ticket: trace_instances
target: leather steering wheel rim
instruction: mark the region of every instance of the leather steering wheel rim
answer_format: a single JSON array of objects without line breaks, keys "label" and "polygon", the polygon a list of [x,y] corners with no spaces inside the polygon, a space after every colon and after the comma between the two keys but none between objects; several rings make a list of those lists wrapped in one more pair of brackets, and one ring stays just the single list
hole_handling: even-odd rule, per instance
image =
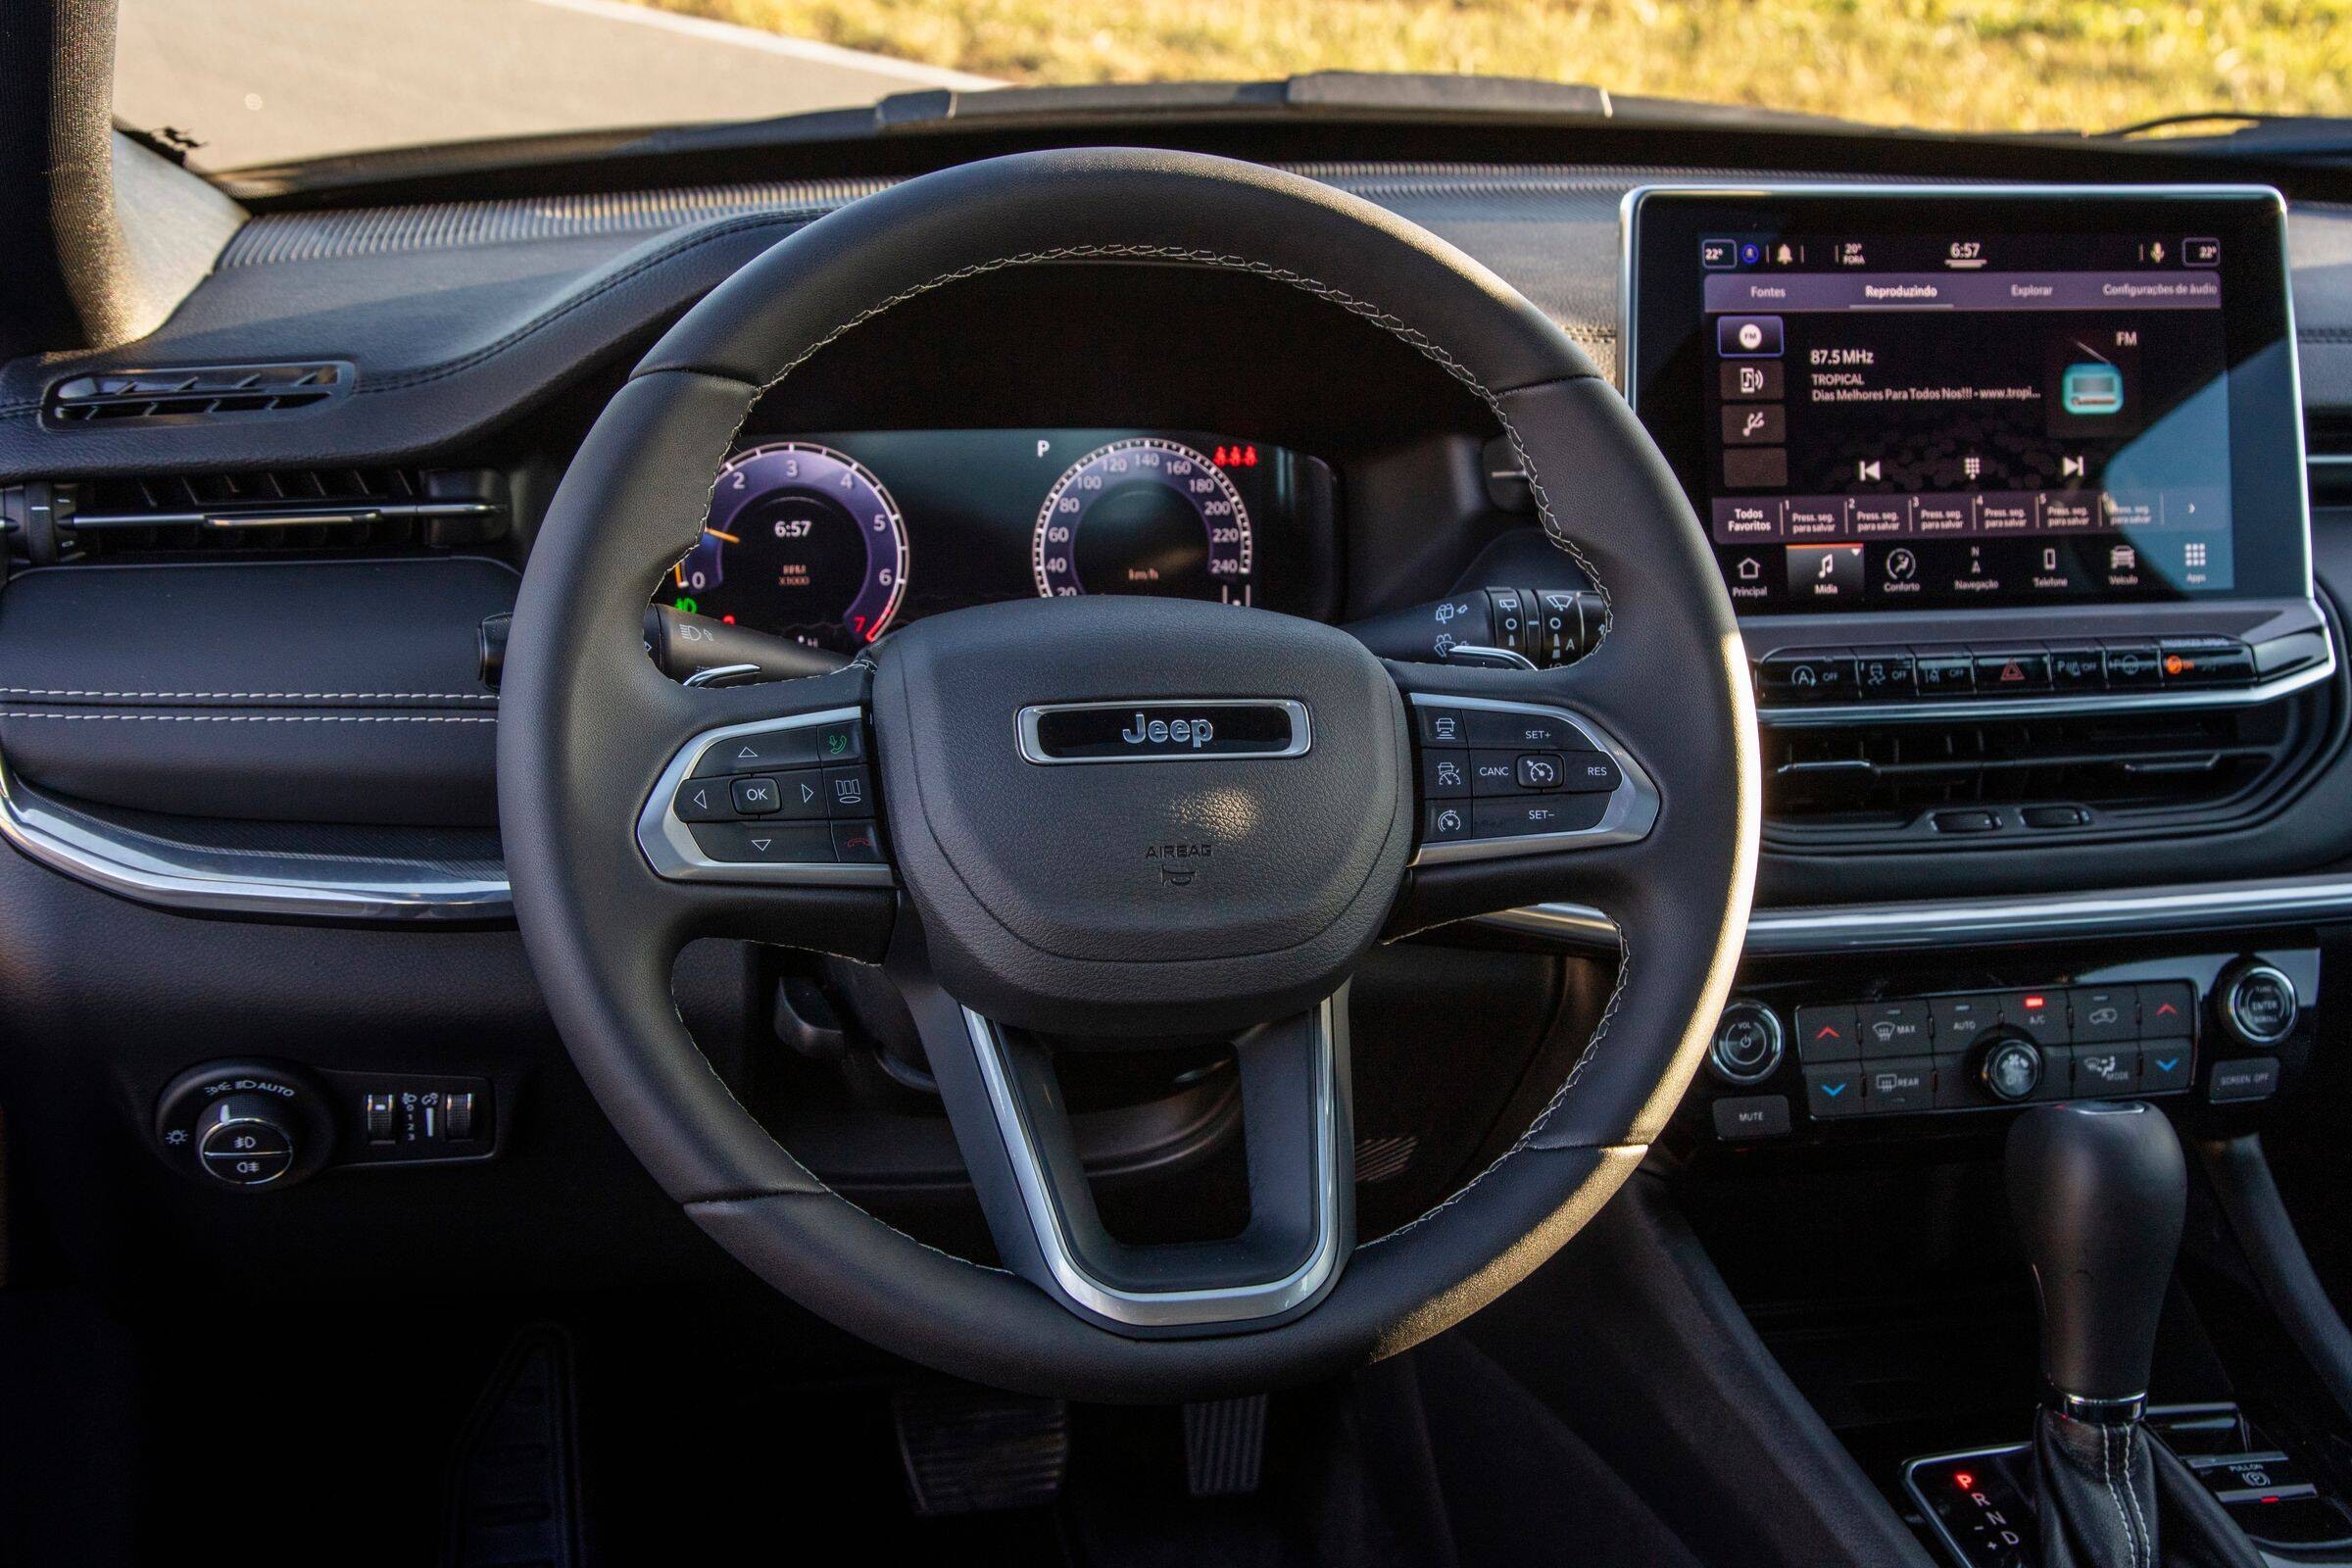
[{"label": "leather steering wheel rim", "polygon": [[[1085,1399],[1212,1398],[1332,1374],[1405,1348],[1460,1320],[1549,1257],[1616,1191],[1659,1133],[1700,1061],[1739,956],[1757,850],[1759,783],[1746,663],[1710,548],[1677,483],[1627,407],[1562,331],[1494,274],[1421,228],[1343,192],[1258,166],[1182,153],[1110,149],[1015,155],[922,176],[835,212],[781,241],[705,298],[646,356],[598,420],[559,488],[534,549],[512,625],[498,744],[502,829],[518,922],[548,1004],[579,1070],[631,1149],[708,1234],[788,1297],[884,1348],[975,1381]],[[1419,867],[1388,933],[1545,899],[1571,899],[1608,911],[1624,944],[1616,985],[1596,1031],[1527,1134],[1433,1211],[1358,1249],[1320,1299],[1275,1323],[1185,1338],[1135,1338],[1081,1319],[1018,1274],[951,1257],[901,1233],[824,1187],[733,1098],[684,1029],[668,991],[676,948],[697,935],[734,933],[823,951],[887,927],[895,908],[887,890],[685,887],[662,880],[627,834],[668,759],[702,731],[772,712],[779,686],[683,692],[644,658],[637,629],[656,582],[698,537],[719,466],[757,400],[821,349],[896,304],[1007,266],[1142,262],[1225,268],[1309,292],[1332,303],[1334,330],[1386,330],[1424,355],[1487,405],[1523,458],[1545,528],[1609,597],[1610,622],[1598,649],[1567,670],[1511,673],[1411,665],[1417,692],[1556,701],[1598,719],[1659,783],[1658,818],[1642,841],[1561,855]],[[800,709],[862,700],[868,668],[786,684]]]}]

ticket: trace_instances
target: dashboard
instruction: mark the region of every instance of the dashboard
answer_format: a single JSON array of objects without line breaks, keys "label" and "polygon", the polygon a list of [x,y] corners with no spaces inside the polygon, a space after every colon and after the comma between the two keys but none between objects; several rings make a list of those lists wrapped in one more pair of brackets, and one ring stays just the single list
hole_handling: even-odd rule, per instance
[{"label": "dashboard", "polygon": [[1106,593],[1166,596],[1296,612],[1316,598],[1317,554],[1306,541],[1328,529],[1332,488],[1326,465],[1284,447],[1214,432],[1106,428],[1015,428],[831,432],[750,439],[722,466],[702,539],[673,568],[662,600],[677,609],[846,654],[922,616],[999,600]]}]

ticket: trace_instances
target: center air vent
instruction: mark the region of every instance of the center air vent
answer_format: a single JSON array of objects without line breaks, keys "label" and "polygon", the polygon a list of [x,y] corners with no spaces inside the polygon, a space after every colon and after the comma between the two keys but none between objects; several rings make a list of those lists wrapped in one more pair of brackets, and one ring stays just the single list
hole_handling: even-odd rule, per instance
[{"label": "center air vent", "polygon": [[243,472],[36,482],[0,492],[0,509],[24,541],[28,558],[41,564],[90,560],[267,552],[297,555],[426,552],[476,544],[504,533],[508,513],[504,475],[489,469],[305,468]]},{"label": "center air vent", "polygon": [[[2264,810],[2334,732],[2332,704],[2326,691],[2244,709],[2160,711],[1959,723],[1916,723],[1765,730],[1768,839],[1788,849],[1890,848],[1961,842],[1937,827],[1960,816],[1981,824],[1988,818],[2010,830],[1970,835],[1967,847],[2019,849],[2026,831],[2038,841],[2140,831],[2196,832],[2231,827]],[[2025,811],[2034,807],[2074,808],[2072,812]]]}]

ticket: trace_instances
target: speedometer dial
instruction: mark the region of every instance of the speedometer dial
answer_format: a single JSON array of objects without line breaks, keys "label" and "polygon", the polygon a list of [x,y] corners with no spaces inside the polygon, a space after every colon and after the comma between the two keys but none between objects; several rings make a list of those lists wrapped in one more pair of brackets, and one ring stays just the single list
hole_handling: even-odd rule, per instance
[{"label": "speedometer dial", "polygon": [[1234,482],[1203,454],[1188,446],[1155,436],[1115,441],[1087,454],[1063,473],[1043,504],[1033,534],[1032,566],[1038,593],[1046,598],[1090,593],[1142,594],[1250,603],[1253,543],[1250,519]]},{"label": "speedometer dial", "polygon": [[705,534],[673,571],[673,601],[678,608],[840,651],[854,651],[881,636],[897,613],[905,592],[908,563],[906,531],[898,506],[873,472],[845,454],[819,444],[787,441],[753,447],[733,457],[720,470]]}]

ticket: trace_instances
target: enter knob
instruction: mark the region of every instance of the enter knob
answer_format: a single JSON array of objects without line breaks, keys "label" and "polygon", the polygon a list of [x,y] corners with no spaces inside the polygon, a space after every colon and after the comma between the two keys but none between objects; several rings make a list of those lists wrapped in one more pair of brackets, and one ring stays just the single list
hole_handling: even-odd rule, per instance
[{"label": "enter knob", "polygon": [[290,1119],[279,1105],[257,1094],[230,1095],[206,1107],[194,1126],[194,1140],[202,1169],[213,1178],[232,1186],[253,1187],[281,1179],[296,1161],[296,1139]]}]

